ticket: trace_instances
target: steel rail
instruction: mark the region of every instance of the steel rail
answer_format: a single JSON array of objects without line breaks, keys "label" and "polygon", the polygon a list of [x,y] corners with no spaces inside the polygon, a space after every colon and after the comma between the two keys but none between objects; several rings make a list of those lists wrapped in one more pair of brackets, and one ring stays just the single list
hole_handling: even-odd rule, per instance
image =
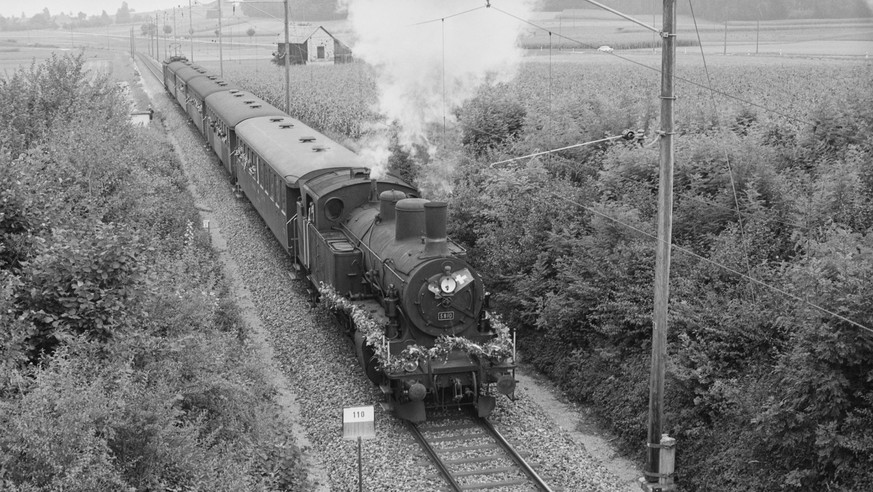
[{"label": "steel rail", "polygon": [[486,418],[478,418],[478,422],[483,426],[507,454],[509,454],[518,467],[530,478],[539,489],[545,492],[553,492],[553,490],[536,472],[512,446]]},{"label": "steel rail", "polygon": [[406,421],[407,426],[412,434],[427,454],[440,473],[452,489],[456,492],[462,492],[462,487],[455,479],[445,463],[437,454],[435,450],[427,441],[427,440],[421,432],[416,424]]},{"label": "steel rail", "polygon": [[[505,454],[512,460],[514,464],[538,490],[545,492],[553,492],[552,488],[548,485],[488,420],[484,418],[474,417],[473,422],[484,431]],[[448,466],[429,442],[417,425],[406,421],[409,430],[453,491],[469,490],[469,486],[460,485]]]},{"label": "steel rail", "polygon": [[145,55],[141,53],[136,53],[144,63],[146,67],[152,74],[158,80],[163,83],[163,73],[157,69],[157,62],[150,59]]}]

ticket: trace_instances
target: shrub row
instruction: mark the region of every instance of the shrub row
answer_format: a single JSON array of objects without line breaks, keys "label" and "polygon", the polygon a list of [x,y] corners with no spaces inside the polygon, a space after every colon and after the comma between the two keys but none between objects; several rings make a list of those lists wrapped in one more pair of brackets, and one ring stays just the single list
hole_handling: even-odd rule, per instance
[{"label": "shrub row", "polygon": [[[672,271],[665,431],[678,439],[677,472],[685,490],[866,490],[873,486],[869,470],[873,464],[873,331],[873,281],[873,140],[867,130],[873,122],[869,67],[798,68],[803,76],[781,66],[735,82],[774,93],[787,91],[768,101],[772,106],[810,92],[816,102],[809,106],[793,103],[779,109],[798,118],[784,119],[738,105],[716,114],[703,94],[681,103],[677,117],[674,222]],[[617,134],[621,129],[654,127],[654,102],[635,92],[581,92],[592,83],[581,78],[553,80],[552,85],[570,87],[551,111],[536,100],[543,91],[543,78],[522,78],[499,92],[492,86],[460,110],[469,157],[459,166],[452,203],[452,236],[465,242],[475,263],[482,268],[504,316],[523,328],[522,345],[525,357],[554,378],[577,400],[591,404],[621,438],[625,449],[642,459],[647,428],[648,385],[658,180],[658,149],[624,141],[583,148],[489,168],[488,162]],[[646,76],[620,69],[625,87],[643,86]],[[744,94],[742,85],[726,88],[731,94]],[[476,129],[488,129],[487,139]]]},{"label": "shrub row", "polygon": [[204,235],[192,225],[199,221],[178,162],[158,125],[138,130],[127,122],[129,104],[122,92],[101,75],[86,73],[82,54],[52,58],[0,80],[0,99],[10,102],[0,109],[0,164],[4,177],[0,186],[0,440],[0,488],[6,490],[307,490],[298,449],[291,443],[290,428],[273,400],[275,392],[228,295],[219,265]]}]

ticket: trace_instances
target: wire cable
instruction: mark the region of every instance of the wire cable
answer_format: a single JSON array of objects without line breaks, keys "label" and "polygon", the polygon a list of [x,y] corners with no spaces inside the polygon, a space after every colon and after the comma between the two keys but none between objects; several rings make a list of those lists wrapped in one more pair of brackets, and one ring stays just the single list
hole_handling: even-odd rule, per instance
[{"label": "wire cable", "polygon": [[431,23],[439,21],[443,21],[450,18],[459,16],[475,11],[485,8],[487,6],[480,6],[475,8],[441,17],[415,23],[404,26],[402,27],[412,27]]},{"label": "wire cable", "polygon": [[[733,169],[731,163],[730,158],[726,149],[723,146],[722,149],[729,175],[731,188],[735,204],[738,224],[739,228],[741,244],[743,250],[747,271],[751,277],[751,266],[749,260],[749,255],[742,214],[739,203]],[[688,0],[689,5],[697,37],[710,94],[710,99],[713,111],[718,123],[719,113],[712,87],[712,82],[707,63],[693,6],[692,0]]]},{"label": "wire cable", "polygon": [[519,160],[553,153],[566,150],[610,141],[620,139],[627,139],[626,133],[623,135],[613,136],[600,139],[572,145],[556,149],[548,150],[513,158],[491,163],[488,168],[494,168],[494,166]]},{"label": "wire cable", "polygon": [[[692,80],[677,76],[675,79],[699,88],[712,91],[722,96],[763,110],[782,117],[788,120],[807,125],[813,125],[813,122],[754,102],[743,99],[739,97],[720,90],[708,87],[705,85]],[[629,58],[613,52],[606,52],[607,54],[655,72],[661,73],[661,69]],[[521,22],[529,25],[545,32],[550,30],[546,28],[510,13],[492,5],[491,9],[502,13]],[[597,47],[561,34],[554,34],[558,37],[587,48],[596,50]]]},{"label": "wire cable", "polygon": [[[745,274],[728,266],[700,255],[689,249],[672,243],[671,248],[686,254],[706,263],[713,265],[735,275],[748,280],[779,294],[802,303],[818,311],[844,322],[873,334],[873,329],[814,303],[802,298],[787,291]],[[546,193],[557,199],[565,201],[582,209],[634,231],[657,242],[667,242],[660,240],[657,236],[593,208],[589,207],[567,197],[548,190],[542,190]],[[505,180],[517,186],[522,184],[504,176]]]}]

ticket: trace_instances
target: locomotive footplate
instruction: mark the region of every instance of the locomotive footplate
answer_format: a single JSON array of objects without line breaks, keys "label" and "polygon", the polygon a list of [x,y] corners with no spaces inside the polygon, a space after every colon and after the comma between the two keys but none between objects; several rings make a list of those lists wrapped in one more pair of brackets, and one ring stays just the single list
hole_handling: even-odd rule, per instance
[{"label": "locomotive footplate", "polygon": [[487,417],[496,406],[496,397],[492,390],[512,398],[515,390],[515,365],[507,362],[494,364],[484,361],[480,361],[463,352],[452,352],[445,358],[435,358],[420,365],[414,370],[390,372],[385,374],[388,381],[381,387],[386,397],[386,409],[393,410],[399,418],[420,423],[426,419],[426,408],[437,408],[466,406],[475,408],[480,417]]}]

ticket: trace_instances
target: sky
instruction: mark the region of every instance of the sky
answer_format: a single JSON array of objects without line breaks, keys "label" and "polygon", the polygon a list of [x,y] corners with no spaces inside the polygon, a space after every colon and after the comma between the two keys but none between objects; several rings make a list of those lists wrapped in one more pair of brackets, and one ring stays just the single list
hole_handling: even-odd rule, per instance
[{"label": "sky", "polygon": [[[121,6],[123,0],[32,0],[25,2],[19,2],[12,0],[0,0],[0,15],[7,17],[20,17],[23,11],[28,18],[47,7],[52,15],[72,12],[76,14],[83,12],[88,15],[100,15],[104,9],[110,15],[114,15]],[[176,6],[188,7],[188,0],[127,0],[128,7],[139,12],[146,12],[161,9],[169,9]],[[212,3],[212,0],[205,3]]]}]

